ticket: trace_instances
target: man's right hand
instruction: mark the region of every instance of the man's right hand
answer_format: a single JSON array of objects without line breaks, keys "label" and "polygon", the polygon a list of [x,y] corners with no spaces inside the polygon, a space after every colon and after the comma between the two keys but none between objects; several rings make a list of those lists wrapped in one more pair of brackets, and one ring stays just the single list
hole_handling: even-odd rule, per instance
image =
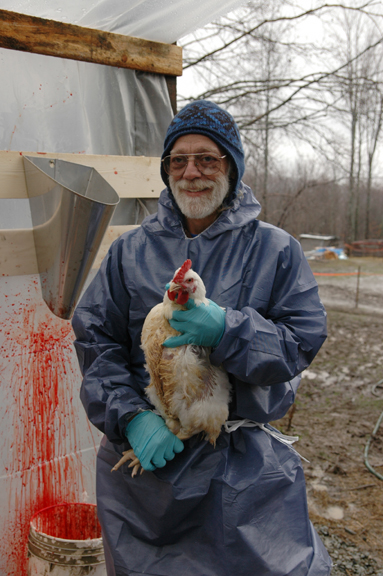
[{"label": "man's right hand", "polygon": [[125,433],[134,452],[141,464],[142,468],[148,471],[152,471],[165,466],[167,461],[172,460],[176,453],[181,452],[184,448],[183,442],[172,433],[168,428],[163,418],[150,411],[143,411],[136,415],[129,423],[125,431]]}]

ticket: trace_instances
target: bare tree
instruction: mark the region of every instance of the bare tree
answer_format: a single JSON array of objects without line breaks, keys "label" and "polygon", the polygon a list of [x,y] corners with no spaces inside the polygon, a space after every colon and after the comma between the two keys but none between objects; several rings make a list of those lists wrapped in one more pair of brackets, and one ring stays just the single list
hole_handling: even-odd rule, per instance
[{"label": "bare tree", "polygon": [[[376,100],[371,100],[371,96],[378,86],[377,77],[381,74],[380,67],[381,58],[377,49],[381,50],[382,42],[382,37],[374,22],[367,18],[365,14],[351,14],[347,12],[342,12],[332,29],[332,54],[334,60],[345,64],[342,70],[332,75],[332,94],[334,98],[334,103],[332,107],[332,117],[345,125],[349,135],[349,164],[347,169],[349,192],[347,207],[347,220],[345,232],[345,240],[352,241],[358,237],[358,229],[360,200],[359,196],[361,179],[363,173],[362,156],[362,150],[368,139],[367,148],[371,155],[369,172],[372,177],[372,162],[378,140],[380,129],[376,132],[379,125],[380,105]],[[370,109],[371,104],[374,108],[373,113]]]},{"label": "bare tree", "polygon": [[371,202],[372,179],[373,173],[373,163],[379,139],[381,132],[383,116],[383,96],[382,81],[372,84],[367,92],[363,113],[363,117],[365,122],[367,161],[367,174],[366,197],[365,213],[364,234],[364,238],[370,238],[370,224]]},{"label": "bare tree", "polygon": [[[378,114],[374,111],[375,125],[370,111],[368,145],[367,118],[362,104],[371,68],[366,68],[365,61],[376,59],[376,50],[382,43],[379,27],[383,13],[381,5],[374,1],[350,0],[346,3],[323,3],[318,0],[310,10],[301,9],[297,3],[279,0],[251,2],[251,3],[203,29],[184,42],[185,69],[198,69],[199,93],[181,97],[181,102],[201,98],[211,99],[235,114],[246,147],[249,176],[263,204],[263,219],[284,225],[294,211],[283,203],[285,216],[273,214],[274,175],[282,165],[288,178],[290,158],[281,159],[281,151],[291,150],[290,156],[302,159],[302,153],[325,173],[333,172],[333,182],[347,174],[349,191],[347,204],[348,218],[344,231],[347,238],[353,238],[357,234],[359,203],[359,194],[364,173],[362,158],[363,150],[371,151],[371,168],[370,195],[372,187],[372,160],[378,144],[381,122]],[[330,47],[328,35],[329,24],[336,17],[337,36],[342,32],[342,22],[348,22],[349,39],[340,51],[336,36]],[[319,27],[325,22],[323,36],[318,39],[302,35],[303,25],[315,20]],[[296,181],[295,191],[286,195],[286,201],[294,205],[309,194],[310,186],[300,187]],[[367,36],[360,27],[360,38],[355,41],[354,28],[359,20],[365,25],[367,21],[375,26],[374,35]],[[349,143],[345,138],[345,125],[349,135]]]}]

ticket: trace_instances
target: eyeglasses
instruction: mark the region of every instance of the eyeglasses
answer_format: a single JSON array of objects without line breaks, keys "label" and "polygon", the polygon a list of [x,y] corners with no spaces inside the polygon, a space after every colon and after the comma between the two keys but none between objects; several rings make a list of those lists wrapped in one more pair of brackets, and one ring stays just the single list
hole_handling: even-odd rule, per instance
[{"label": "eyeglasses", "polygon": [[179,176],[183,174],[189,162],[189,158],[193,158],[195,167],[204,175],[210,175],[220,172],[222,160],[227,156],[219,156],[213,153],[197,153],[195,154],[176,154],[167,156],[162,160],[165,172],[169,175],[175,176]]}]

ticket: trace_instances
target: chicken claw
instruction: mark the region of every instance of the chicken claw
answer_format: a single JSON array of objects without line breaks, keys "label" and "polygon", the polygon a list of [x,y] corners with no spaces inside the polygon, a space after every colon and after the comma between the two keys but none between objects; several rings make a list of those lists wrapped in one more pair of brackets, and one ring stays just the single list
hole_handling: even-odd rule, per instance
[{"label": "chicken claw", "polygon": [[128,468],[133,468],[131,476],[133,477],[137,475],[137,474],[141,467],[140,475],[142,474],[144,469],[142,468],[139,460],[134,453],[133,449],[123,452],[123,456],[118,462],[111,470],[112,472],[118,470],[120,466],[129,460],[131,460],[130,465],[129,463]]}]

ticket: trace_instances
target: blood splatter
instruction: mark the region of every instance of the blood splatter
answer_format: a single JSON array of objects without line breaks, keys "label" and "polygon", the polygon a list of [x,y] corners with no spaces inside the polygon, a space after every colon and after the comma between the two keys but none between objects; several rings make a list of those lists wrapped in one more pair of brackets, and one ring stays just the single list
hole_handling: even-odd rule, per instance
[{"label": "blood splatter", "polygon": [[12,365],[11,381],[8,385],[12,400],[9,404],[13,412],[13,424],[6,437],[7,448],[4,453],[8,459],[4,466],[12,480],[6,483],[9,487],[9,509],[8,518],[2,518],[2,531],[0,541],[1,554],[6,560],[6,576],[27,576],[27,541],[30,520],[33,514],[44,508],[63,502],[76,502],[85,488],[82,472],[81,456],[78,451],[77,424],[79,416],[72,403],[74,389],[78,376],[74,366],[75,360],[72,343],[74,338],[70,323],[59,319],[48,311],[42,313],[41,308],[29,299],[23,301],[18,298],[17,305],[8,307],[9,314],[2,323],[1,329],[8,335],[0,349],[0,358]]}]

